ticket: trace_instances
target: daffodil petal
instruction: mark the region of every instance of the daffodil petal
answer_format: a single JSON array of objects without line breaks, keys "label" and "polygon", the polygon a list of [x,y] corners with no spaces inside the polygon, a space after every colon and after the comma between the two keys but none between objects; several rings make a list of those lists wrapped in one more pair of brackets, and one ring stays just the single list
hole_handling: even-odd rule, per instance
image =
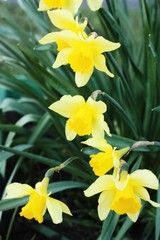
[{"label": "daffodil petal", "polygon": [[155,207],[160,207],[160,204],[151,200],[150,197],[150,196],[147,190],[143,187],[135,187],[134,190],[136,195],[140,198],[144,200],[149,202],[149,203]]},{"label": "daffodil petal", "polygon": [[110,207],[115,196],[115,192],[113,191],[105,191],[101,193],[98,201],[99,205],[98,206],[98,213],[100,220],[102,220],[103,221],[108,215],[110,211]]},{"label": "daffodil petal", "polygon": [[63,9],[59,10],[56,10],[48,11],[48,15],[53,25],[60,29],[70,30],[77,33],[80,32],[82,32],[86,26],[87,22],[86,21],[83,23],[78,23],[78,21],[74,20],[72,13],[70,11]]},{"label": "daffodil petal", "polygon": [[91,105],[92,106],[93,105],[97,107],[97,111],[100,113],[105,113],[107,111],[107,107],[105,103],[101,101],[96,101],[91,97],[89,97],[87,101],[87,103]]},{"label": "daffodil petal", "polygon": [[101,114],[99,114],[93,122],[93,127],[92,134],[93,138],[104,138],[104,128],[102,127],[104,122],[104,116]]},{"label": "daffodil petal", "polygon": [[44,0],[40,0],[39,5],[38,11],[45,11],[49,9],[48,7],[44,2]]},{"label": "daffodil petal", "polygon": [[73,97],[70,95],[65,95],[61,97],[61,99],[55,102],[49,106],[49,110],[50,109],[67,118],[69,118],[74,115],[77,110],[81,105],[85,103],[85,102],[84,98],[80,95],[73,96]]},{"label": "daffodil petal", "polygon": [[65,3],[64,8],[67,9],[74,15],[76,14],[83,1],[81,0],[69,0],[65,1]]},{"label": "daffodil petal", "polygon": [[87,0],[88,5],[91,10],[93,11],[97,11],[101,6],[103,2],[103,0],[98,0],[94,1],[92,0]]},{"label": "daffodil petal", "polygon": [[148,201],[152,206],[156,207],[160,207],[160,203],[155,202],[155,201],[150,200]]},{"label": "daffodil petal", "polygon": [[47,190],[49,182],[49,178],[45,177],[44,177],[42,181],[37,183],[35,187],[36,191],[41,195],[42,194],[43,195],[47,195]]},{"label": "daffodil petal", "polygon": [[87,140],[82,142],[82,143],[87,145],[98,149],[105,152],[108,148],[110,145],[108,144],[107,143],[105,139],[103,138],[90,138]]},{"label": "daffodil petal", "polygon": [[110,132],[110,130],[108,125],[104,120],[103,123],[103,127],[104,131],[108,134],[107,135],[111,137],[112,136]]},{"label": "daffodil petal", "polygon": [[59,32],[51,32],[53,33],[49,33],[39,40],[39,43],[43,45],[46,44],[53,43],[51,42],[56,42],[59,38]]},{"label": "daffodil petal", "polygon": [[157,190],[159,185],[158,179],[157,178],[155,174],[154,174],[149,170],[143,169],[145,170],[137,170],[130,174],[130,180],[131,180],[133,185],[136,186],[142,186],[153,189]]},{"label": "daffodil petal", "polygon": [[66,122],[65,131],[66,137],[68,141],[72,141],[76,136],[78,134],[74,131],[69,129],[68,125]]},{"label": "daffodil petal", "polygon": [[19,198],[30,195],[34,189],[30,186],[27,184],[21,184],[16,182],[14,183],[9,184],[6,188],[6,194],[7,192],[6,199],[16,198]]},{"label": "daffodil petal", "polygon": [[61,202],[53,198],[48,197],[46,203],[46,205],[50,215],[53,222],[53,223],[58,224],[62,222],[62,207],[60,203]]},{"label": "daffodil petal", "polygon": [[76,84],[78,87],[82,87],[86,85],[88,82],[93,72],[93,70],[90,72],[85,73],[77,72],[75,74],[75,80]]},{"label": "daffodil petal", "polygon": [[115,76],[108,70],[108,69],[106,65],[106,61],[104,56],[101,54],[97,54],[99,55],[96,55],[94,60],[95,62],[95,68],[99,70],[100,71],[105,72],[108,76],[113,77]]},{"label": "daffodil petal", "polygon": [[61,66],[61,65],[65,65],[68,64],[68,57],[72,50],[70,48],[66,48],[62,50],[57,54],[57,57],[53,65],[52,66],[53,68],[57,68]]},{"label": "daffodil petal", "polygon": [[128,213],[127,212],[128,217],[132,220],[130,221],[136,222],[138,218],[139,214],[139,212],[134,214]]},{"label": "daffodil petal", "polygon": [[69,11],[62,9],[61,10],[57,9],[59,10],[55,10],[49,11],[47,12],[50,19],[53,25],[60,29],[65,29],[70,30],[70,26],[68,25],[75,23],[74,20],[73,15]]},{"label": "daffodil petal", "polygon": [[100,53],[112,51],[120,47],[121,46],[120,43],[115,43],[108,40],[100,36],[101,37],[97,37],[95,40],[95,44],[96,44],[98,48]]},{"label": "daffodil petal", "polygon": [[72,216],[72,214],[70,210],[66,204],[65,204],[61,201],[59,201],[59,203],[61,206],[63,212],[71,216]]},{"label": "daffodil petal", "polygon": [[110,175],[103,175],[105,176],[101,176],[94,182],[84,191],[84,195],[87,197],[89,197],[101,192],[105,190],[109,190],[114,188],[115,184],[114,186],[114,181],[112,176]]}]

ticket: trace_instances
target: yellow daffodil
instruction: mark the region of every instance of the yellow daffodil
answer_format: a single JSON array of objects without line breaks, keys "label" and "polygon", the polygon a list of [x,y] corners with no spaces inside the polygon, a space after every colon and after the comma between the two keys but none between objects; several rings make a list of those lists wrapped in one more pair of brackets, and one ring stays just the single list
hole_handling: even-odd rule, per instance
[{"label": "yellow daffodil", "polygon": [[20,216],[23,216],[28,219],[33,219],[33,218],[40,223],[44,222],[43,221],[43,215],[45,214],[46,210],[47,209],[52,219],[53,223],[57,224],[62,222],[62,214],[63,212],[67,214],[72,215],[68,207],[62,202],[56,199],[50,197],[47,191],[49,180],[50,179],[45,177],[42,181],[37,183],[34,190],[32,187],[27,184],[21,184],[16,182],[11,184],[6,187],[6,190],[7,194],[6,199],[16,198],[20,198],[25,196],[29,196],[29,200],[27,204],[23,207],[21,213],[20,211]]},{"label": "yellow daffodil", "polygon": [[38,10],[41,11],[45,11],[51,9],[57,9],[55,8],[62,9],[66,9],[70,11],[73,15],[76,14],[79,8],[82,3],[82,0],[40,0],[39,5],[39,6]]},{"label": "yellow daffodil", "polygon": [[125,148],[119,150],[115,150],[109,143],[108,145],[105,139],[97,138],[91,138],[87,140],[83,142],[81,142],[87,145],[98,149],[103,152],[101,152],[97,153],[90,156],[91,159],[89,163],[91,167],[92,167],[95,174],[95,175],[100,176],[104,175],[105,174],[114,167],[118,168],[120,163],[119,161],[124,154],[126,154],[129,149],[129,147],[125,147]]},{"label": "yellow daffodil", "polygon": [[81,87],[87,84],[94,70],[94,66],[98,70],[103,72],[111,77],[115,77],[108,69],[106,65],[106,61],[104,56],[102,53],[114,50],[120,47],[120,43],[115,43],[111,42],[100,36],[96,37],[94,33],[89,36],[85,37],[81,34],[76,34],[75,32],[67,30],[62,30],[61,32],[51,33],[42,38],[39,42],[42,44],[46,44],[48,43],[55,42],[59,39],[64,41],[68,46],[64,47],[58,54],[56,60],[53,65],[53,68],[57,68],[63,65],[70,64],[70,66],[75,73],[75,81],[78,87]]},{"label": "yellow daffodil", "polygon": [[109,136],[110,134],[109,129],[107,124],[104,120],[104,118],[103,113],[106,112],[107,108],[105,103],[101,101],[95,101],[90,96],[86,102],[85,100],[82,96],[78,95],[72,97],[71,95],[64,95],[60,100],[55,102],[49,106],[50,109],[67,118],[69,118],[66,123],[65,133],[66,133],[67,140],[72,140],[76,137],[77,133],[80,136],[88,135],[92,134],[95,137],[102,137],[103,139],[104,134],[104,130]]},{"label": "yellow daffodil", "polygon": [[157,203],[151,200],[148,192],[145,187],[157,190],[158,188],[158,180],[154,174],[151,171],[143,169],[145,170],[137,170],[130,174],[128,174],[124,169],[121,173],[116,175],[117,176],[112,175],[108,175],[100,176],[94,183],[89,186],[87,190],[84,191],[85,197],[89,197],[101,192],[98,201],[98,213],[100,220],[104,220],[108,215],[111,209],[112,210],[121,215],[126,214],[134,223],[137,219],[141,208],[141,199],[146,201],[155,207],[160,207],[160,204]]},{"label": "yellow daffodil", "polygon": [[89,7],[92,11],[96,11],[102,6],[103,0],[95,0],[97,1],[91,0],[87,0],[88,5]]}]

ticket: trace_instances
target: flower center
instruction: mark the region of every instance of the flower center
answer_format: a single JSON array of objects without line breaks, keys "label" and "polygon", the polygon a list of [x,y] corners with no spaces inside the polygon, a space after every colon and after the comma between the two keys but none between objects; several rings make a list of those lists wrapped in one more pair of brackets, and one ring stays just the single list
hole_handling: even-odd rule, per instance
[{"label": "flower center", "polygon": [[67,0],[44,0],[44,3],[50,8],[62,8],[64,5],[66,1]]},{"label": "flower center", "polygon": [[132,189],[128,186],[127,186],[122,190],[117,190],[117,192],[114,200],[111,206],[111,209],[115,211],[118,214],[124,214],[129,213],[133,214],[139,212],[141,207],[141,203],[137,200]]},{"label": "flower center", "polygon": [[83,136],[83,135],[87,135],[91,134],[92,130],[93,115],[93,111],[90,106],[85,103],[77,112],[76,114],[67,121],[68,127],[71,130],[75,131],[78,135]]},{"label": "flower center", "polygon": [[81,53],[74,53],[70,55],[68,60],[70,65],[74,72],[80,72],[84,73],[89,72],[91,71],[93,67],[93,63],[92,59],[91,59],[87,56],[86,56]]}]

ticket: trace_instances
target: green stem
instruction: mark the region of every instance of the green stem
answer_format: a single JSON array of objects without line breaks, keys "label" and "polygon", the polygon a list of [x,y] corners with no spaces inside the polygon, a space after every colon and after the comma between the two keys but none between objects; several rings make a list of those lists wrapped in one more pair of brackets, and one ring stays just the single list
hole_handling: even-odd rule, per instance
[{"label": "green stem", "polygon": [[6,240],[9,240],[10,239],[10,235],[11,231],[14,221],[18,208],[17,207],[14,211],[9,225],[6,237]]}]

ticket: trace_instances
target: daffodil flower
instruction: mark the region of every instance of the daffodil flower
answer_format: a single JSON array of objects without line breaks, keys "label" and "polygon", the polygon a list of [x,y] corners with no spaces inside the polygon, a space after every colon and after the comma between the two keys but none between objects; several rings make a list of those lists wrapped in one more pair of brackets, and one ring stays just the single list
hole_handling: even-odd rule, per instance
[{"label": "daffodil flower", "polygon": [[23,207],[20,213],[20,216],[23,216],[28,219],[33,219],[33,218],[40,223],[44,222],[43,221],[43,215],[45,214],[46,210],[47,209],[52,219],[53,223],[57,224],[62,222],[62,214],[63,212],[67,214],[72,215],[68,207],[62,202],[49,196],[50,195],[47,191],[49,180],[49,178],[45,177],[42,181],[37,183],[34,190],[31,186],[28,185],[28,184],[12,183],[6,187],[6,192],[7,194],[6,199],[19,198],[21,198],[25,196],[29,196],[29,200],[27,204]]},{"label": "daffodil flower", "polygon": [[73,15],[76,14],[79,8],[82,3],[82,0],[40,0],[39,5],[39,6],[38,10],[41,11],[45,11],[51,9],[57,9],[55,8],[62,9],[66,9],[70,11]]},{"label": "daffodil flower", "polygon": [[111,210],[115,211],[119,215],[127,214],[130,219],[135,223],[139,215],[142,204],[141,203],[141,199],[146,201],[155,207],[160,207],[160,204],[157,203],[151,200],[148,192],[145,187],[157,190],[158,188],[158,179],[151,171],[143,169],[145,170],[137,170],[130,174],[123,170],[120,175],[118,173],[116,176],[112,175],[107,175],[101,176],[94,182],[89,186],[87,190],[84,191],[85,197],[89,197],[101,192],[98,201],[98,213],[100,220],[105,220]]},{"label": "daffodil flower", "polygon": [[50,109],[67,118],[69,118],[66,123],[65,133],[66,133],[67,140],[72,140],[76,137],[77,133],[80,136],[88,135],[92,134],[95,137],[102,137],[103,139],[104,134],[104,130],[109,136],[110,134],[109,129],[107,124],[104,120],[104,118],[103,113],[106,112],[107,108],[105,103],[101,101],[95,101],[90,96],[86,102],[85,100],[82,96],[78,95],[72,97],[71,95],[64,95],[60,100],[55,102],[49,106],[49,110]]},{"label": "daffodil flower", "polygon": [[75,32],[67,30],[63,30],[60,32],[56,32],[48,34],[39,41],[41,44],[45,44],[53,42],[57,42],[58,39],[63,40],[68,46],[64,47],[58,54],[56,59],[52,67],[57,68],[63,65],[70,64],[70,66],[75,73],[75,81],[78,87],[81,87],[87,84],[94,70],[94,66],[98,70],[105,73],[111,77],[115,77],[108,69],[106,65],[106,61],[104,55],[101,53],[112,51],[120,47],[120,43],[115,43],[111,42],[100,36],[96,37],[96,35],[92,34],[89,36],[84,37],[84,34],[76,34]]},{"label": "daffodil flower", "polygon": [[89,7],[92,11],[96,11],[102,6],[103,0],[95,0],[97,1],[91,0],[87,0],[88,5]]},{"label": "daffodil flower", "polygon": [[99,149],[101,152],[94,154],[90,156],[91,159],[89,163],[91,167],[92,167],[95,174],[95,175],[100,176],[104,175],[105,174],[114,167],[118,168],[120,164],[120,161],[119,161],[124,154],[126,154],[129,149],[129,147],[126,147],[119,150],[117,150],[107,143],[105,139],[99,138],[91,138],[83,142],[82,143],[95,148]]}]

